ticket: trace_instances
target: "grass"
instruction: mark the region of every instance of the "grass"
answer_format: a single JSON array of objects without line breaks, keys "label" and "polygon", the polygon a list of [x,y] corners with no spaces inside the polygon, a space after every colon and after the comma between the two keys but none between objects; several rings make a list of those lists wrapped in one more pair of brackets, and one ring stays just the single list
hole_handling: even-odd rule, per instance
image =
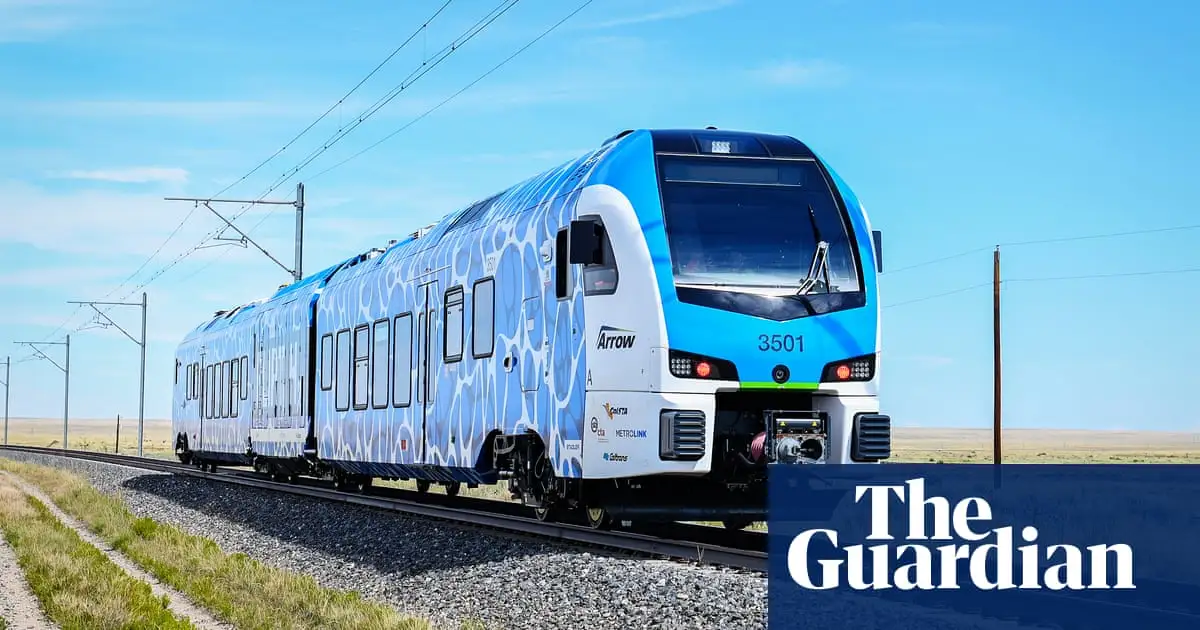
[{"label": "grass", "polygon": [[64,511],[83,522],[99,536],[157,578],[239,628],[252,629],[299,629],[303,628],[427,630],[430,626],[426,621],[402,616],[390,607],[362,599],[357,593],[337,591],[321,587],[310,577],[267,566],[243,554],[225,554],[213,541],[187,534],[177,528],[133,515],[119,500],[99,492],[80,477],[57,469],[0,459],[0,467],[16,473],[38,486]]},{"label": "grass", "polygon": [[76,532],[60,522],[41,502],[23,493],[6,480],[0,480],[0,528],[16,556],[31,589],[49,618],[65,630],[121,628],[129,630],[159,628],[194,628],[190,622],[176,617],[167,609],[167,599],[154,596],[149,585],[131,577],[96,548],[81,539]]},{"label": "grass", "polygon": [[[73,449],[115,453],[117,422],[115,417],[110,419],[82,419],[72,418],[68,423],[68,448]],[[61,415],[57,418],[9,418],[9,443],[14,445],[48,447],[61,446],[63,422]],[[175,457],[170,419],[148,419],[143,424],[143,454],[152,457]],[[120,452],[127,454],[137,454],[137,443],[138,421],[135,417],[122,417],[120,424]]]}]

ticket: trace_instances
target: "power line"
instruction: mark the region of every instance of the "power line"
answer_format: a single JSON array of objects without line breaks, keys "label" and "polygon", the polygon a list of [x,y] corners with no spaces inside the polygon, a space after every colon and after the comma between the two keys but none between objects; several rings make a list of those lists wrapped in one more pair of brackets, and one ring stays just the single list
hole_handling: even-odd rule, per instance
[{"label": "power line", "polygon": [[[453,94],[378,141],[343,160],[306,179],[310,182],[360,156],[399,134],[445,105],[499,69],[552,32],[595,1],[587,0],[574,10],[502,61]],[[268,213],[246,232],[251,233],[270,217]],[[199,273],[215,262],[215,259],[186,277],[190,278]],[[225,256],[223,251],[217,258]]]},{"label": "power line", "polygon": [[[497,19],[512,8],[519,0],[505,0],[481,19],[477,21],[463,34],[437,53],[438,58],[434,62],[424,61],[400,84],[357,117],[352,125],[340,129],[300,163],[282,175],[265,191],[257,198],[261,200],[293,177],[303,168],[309,164],[373,115],[402,92],[489,26]],[[184,252],[140,285],[134,288],[125,298],[142,289],[196,251],[212,238],[214,233],[210,232],[201,242]],[[231,221],[240,218],[254,204],[248,204],[230,216]],[[268,211],[260,221],[250,231],[262,224],[274,212]],[[218,257],[225,256],[223,251]]]},{"label": "power line", "polygon": [[992,285],[992,282],[984,282],[936,294],[895,303],[882,306],[882,308],[886,309],[914,303],[937,299],[969,291],[983,287]]},{"label": "power line", "polygon": [[1017,278],[1005,280],[1003,282],[1018,283],[1064,281],[1090,279],[1104,279],[1109,278],[1183,274],[1200,272],[1200,267],[1174,269],[1100,274],[1094,274],[1067,276],[1045,277]]},{"label": "power line", "polygon": [[551,33],[564,23],[590,5],[595,0],[587,0],[578,7],[521,48],[461,89],[399,128],[378,141],[343,160],[309,178],[309,182],[343,165],[380,145],[440,108],[496,71],[537,42]]},{"label": "power line", "polygon": [[[1063,276],[1028,277],[1022,278],[1002,279],[1000,284],[1019,283],[1028,283],[1103,279],[1125,277],[1136,277],[1160,275],[1172,275],[1196,273],[1200,273],[1200,267],[1185,268],[1096,274],[1087,274]],[[983,282],[940,293],[886,305],[881,308],[886,309],[914,303],[937,299],[992,285],[992,282]]]},{"label": "power line", "polygon": [[343,96],[316,119],[274,153],[237,180],[211,196],[218,197],[251,176],[275,158],[280,155],[341,105],[396,55],[415,39],[417,35],[425,31],[432,22],[450,5],[453,0],[447,0],[443,4],[399,45]]},{"label": "power line", "polygon": [[[1045,244],[1112,238],[1136,235],[1170,232],[1200,229],[1200,223],[1183,225],[1097,234],[1058,237],[998,243],[998,245],[1005,248]],[[891,274],[948,261],[984,251],[991,251],[992,245],[968,250],[888,271],[887,273]]]},{"label": "power line", "polygon": [[347,127],[341,128],[298,164],[283,175],[273,186],[281,185],[310,164],[318,157],[335,145],[352,131],[375,114],[423,76],[432,70],[516,5],[521,0],[505,0],[469,28],[461,35],[437,53],[433,62],[425,61],[403,81],[365,110]]},{"label": "power line", "polygon": [[[324,112],[280,148],[249,171],[212,196],[217,197],[243,182],[284,152],[340,106],[420,34],[454,1],[447,0],[401,43],[348,91]],[[194,206],[167,238],[133,273],[100,299],[106,299],[136,277],[167,245],[194,214],[197,206]],[[211,239],[211,234],[200,243],[206,242]],[[130,291],[131,295],[145,285]],[[78,313],[78,309],[71,315]]]}]

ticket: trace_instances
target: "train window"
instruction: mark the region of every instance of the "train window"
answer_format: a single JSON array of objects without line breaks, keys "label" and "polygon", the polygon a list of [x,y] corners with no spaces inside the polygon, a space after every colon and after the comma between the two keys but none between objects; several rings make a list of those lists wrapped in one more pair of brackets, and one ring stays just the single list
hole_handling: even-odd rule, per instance
[{"label": "train window", "polygon": [[570,268],[568,261],[569,232],[567,227],[559,230],[556,236],[555,262],[556,280],[556,295],[558,299],[564,299],[569,295],[570,275]]},{"label": "train window", "polygon": [[354,335],[354,354],[353,377],[354,408],[359,410],[367,408],[369,397],[369,363],[370,341],[370,327],[364,324],[355,328]]},{"label": "train window", "polygon": [[350,379],[349,375],[350,363],[350,334],[348,329],[343,329],[337,333],[336,346],[336,378],[335,407],[337,411],[342,412],[347,411],[350,406]]},{"label": "train window", "polygon": [[333,347],[332,333],[327,333],[322,336],[321,345],[321,355],[320,359],[321,371],[321,386],[322,390],[328,390],[332,388],[333,382]]},{"label": "train window", "polygon": [[179,384],[179,376],[181,365],[181,363],[177,357],[175,364],[175,369],[174,384],[177,385]]},{"label": "train window", "polygon": [[215,395],[215,365],[210,364],[207,368],[206,372],[206,383],[207,389],[205,398],[207,403],[206,418],[211,420],[214,416],[214,410],[216,398]]},{"label": "train window", "polygon": [[226,418],[224,393],[226,389],[224,382],[226,362],[220,362],[215,365],[215,393],[214,418]]},{"label": "train window", "polygon": [[240,399],[244,401],[247,400],[249,388],[248,379],[248,357],[244,354],[240,360],[241,383],[240,386]]},{"label": "train window", "polygon": [[229,405],[231,410],[230,417],[236,417],[239,415],[238,410],[238,391],[241,386],[241,364],[240,359],[233,359],[231,363],[231,385],[229,393]]},{"label": "train window", "polygon": [[388,395],[389,387],[388,372],[391,361],[389,353],[390,341],[389,328],[390,320],[386,318],[374,322],[374,336],[371,360],[372,372],[372,406],[377,409],[386,408],[388,404]]},{"label": "train window", "polygon": [[[618,272],[611,240],[601,221],[602,259],[600,263],[584,265],[583,271],[585,295],[606,295],[615,293],[618,281]],[[599,221],[600,217],[588,217]]]},{"label": "train window", "polygon": [[393,405],[397,407],[406,407],[411,404],[412,375],[412,316],[409,312],[394,317],[393,380]]},{"label": "train window", "polygon": [[487,278],[476,282],[473,289],[472,330],[472,354],[474,358],[484,358],[493,355],[495,338],[494,331],[494,313],[495,283],[494,278]]},{"label": "train window", "polygon": [[446,363],[461,361],[463,354],[464,330],[463,305],[464,295],[462,286],[456,286],[447,291],[445,296],[444,345],[444,359]]}]

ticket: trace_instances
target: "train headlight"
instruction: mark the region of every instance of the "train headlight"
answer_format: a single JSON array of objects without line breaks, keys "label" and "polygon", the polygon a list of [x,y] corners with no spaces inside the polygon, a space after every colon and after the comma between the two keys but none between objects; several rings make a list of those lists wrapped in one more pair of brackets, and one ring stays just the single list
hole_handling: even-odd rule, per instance
[{"label": "train headlight", "polygon": [[731,362],[701,355],[675,350],[670,350],[668,359],[670,373],[677,378],[691,378],[711,380],[737,380],[737,372],[735,366]]},{"label": "train headlight", "polygon": [[876,354],[871,354],[830,363],[825,366],[822,375],[821,382],[847,382],[870,381],[874,376],[875,372]]}]

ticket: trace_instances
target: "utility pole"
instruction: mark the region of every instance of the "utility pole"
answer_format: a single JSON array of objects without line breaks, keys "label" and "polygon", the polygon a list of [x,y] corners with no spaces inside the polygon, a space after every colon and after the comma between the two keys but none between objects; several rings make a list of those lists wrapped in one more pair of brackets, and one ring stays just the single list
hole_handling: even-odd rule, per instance
[{"label": "utility pole", "polygon": [[3,444],[7,446],[9,441],[8,437],[9,433],[9,401],[11,374],[11,357],[6,357],[5,366],[5,377],[2,383],[5,388],[4,413],[4,427]]},{"label": "utility pole", "polygon": [[[240,238],[224,238],[219,234],[224,233],[224,228],[213,240],[226,242],[215,245],[201,246],[200,248],[213,247],[225,244],[235,244],[244,248],[249,244],[253,245],[261,252],[286,271],[293,276],[293,282],[299,282],[302,278],[304,201],[304,183],[298,183],[296,190],[296,199],[291,201],[243,200],[223,199],[167,197],[163,199],[170,201],[191,201],[198,205],[203,205],[225,223],[227,227],[232,229],[239,234]],[[290,269],[244,233],[231,222],[211,207],[210,203],[230,203],[276,205],[292,205],[296,210],[295,259],[295,267]]]},{"label": "utility pole", "polygon": [[1001,279],[999,246],[996,246],[994,253],[993,276],[993,324],[994,336],[993,342],[994,398],[993,441],[993,455],[994,463],[998,466],[1001,462],[1002,425],[1001,420],[1001,317],[1000,294]]},{"label": "utility pole", "polygon": [[[70,342],[70,335],[67,334],[64,342],[40,342],[18,341],[14,344],[30,346],[38,357],[49,362],[64,372],[64,390],[63,435],[62,448],[66,451],[68,444],[69,404]],[[65,365],[61,366],[42,352],[38,345],[65,345]]]},{"label": "utility pole", "polygon": [[[140,347],[141,360],[140,377],[139,410],[138,449],[138,456],[141,457],[143,447],[142,443],[144,424],[145,379],[146,369],[146,333],[147,311],[147,294],[143,291],[140,303],[86,301],[68,301],[68,303],[92,306],[98,316],[103,317],[106,322],[99,322],[102,327],[112,326],[116,328],[132,341]],[[141,308],[141,335],[140,340],[135,338],[117,324],[96,306],[99,305],[122,306],[136,306]]]}]

